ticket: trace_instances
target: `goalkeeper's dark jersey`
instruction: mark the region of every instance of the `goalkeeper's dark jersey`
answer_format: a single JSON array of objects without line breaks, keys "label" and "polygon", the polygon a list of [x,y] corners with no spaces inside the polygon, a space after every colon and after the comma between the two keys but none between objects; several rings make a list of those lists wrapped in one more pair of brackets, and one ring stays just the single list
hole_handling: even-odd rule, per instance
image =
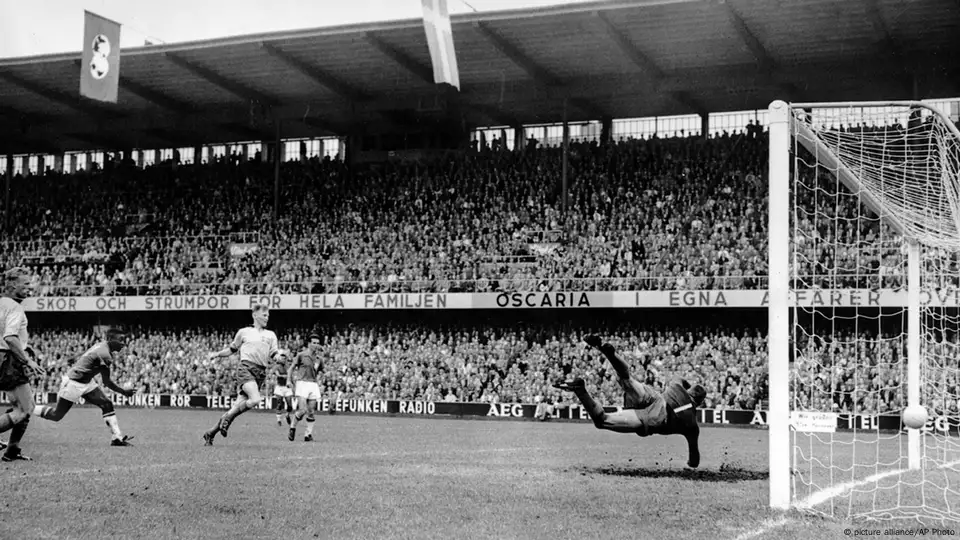
[{"label": "goalkeeper's dark jersey", "polygon": [[667,405],[667,421],[656,430],[659,434],[676,434],[691,435],[699,432],[696,408],[694,401],[687,391],[690,384],[683,380],[677,380],[670,383],[664,390],[662,394]]}]

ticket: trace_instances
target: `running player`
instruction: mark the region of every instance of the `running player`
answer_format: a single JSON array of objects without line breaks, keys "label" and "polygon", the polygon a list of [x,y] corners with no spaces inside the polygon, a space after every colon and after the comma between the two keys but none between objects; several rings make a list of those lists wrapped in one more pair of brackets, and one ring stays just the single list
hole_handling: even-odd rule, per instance
[{"label": "running player", "polygon": [[125,435],[121,432],[113,403],[105,394],[94,378],[99,375],[104,387],[128,397],[135,395],[135,390],[122,388],[114,382],[111,376],[111,367],[113,363],[113,355],[120,352],[126,345],[126,336],[122,330],[111,328],[106,331],[105,340],[94,345],[74,360],[63,378],[58,394],[57,406],[37,406],[34,410],[34,415],[58,423],[81,397],[86,403],[95,405],[101,409],[103,418],[111,433],[111,446],[129,446],[133,437]]},{"label": "running player", "polygon": [[696,410],[703,402],[706,396],[705,389],[699,385],[691,387],[687,381],[680,379],[670,383],[662,394],[632,375],[626,363],[616,355],[614,347],[610,343],[602,344],[599,336],[588,336],[583,340],[590,346],[599,350],[614,368],[620,385],[624,391],[624,405],[621,411],[607,413],[587,392],[582,377],[556,384],[556,388],[574,392],[581,402],[597,428],[623,433],[634,433],[642,437],[657,434],[665,435],[678,434],[686,438],[689,452],[688,467],[695,468],[699,466],[700,454],[698,445],[699,429]]},{"label": "running player", "polygon": [[30,275],[28,269],[17,267],[4,272],[2,277],[4,288],[0,302],[0,326],[3,330],[3,338],[0,342],[0,391],[6,392],[15,406],[0,416],[0,433],[11,431],[5,452],[1,459],[6,462],[31,459],[21,453],[20,443],[26,431],[34,405],[31,378],[37,375],[43,375],[44,371],[28,353],[28,320],[21,304],[30,294]]},{"label": "running player", "polygon": [[282,426],[284,416],[288,427],[291,423],[291,416],[294,412],[293,399],[293,392],[288,385],[287,367],[289,359],[289,352],[284,349],[278,353],[277,358],[278,365],[277,368],[276,383],[273,394],[276,402],[276,416],[278,426]]},{"label": "running player", "polygon": [[232,342],[228,347],[208,355],[211,360],[232,355],[239,352],[240,362],[236,377],[239,388],[237,399],[231,409],[222,415],[215,426],[203,434],[205,445],[211,446],[218,432],[225,438],[228,434],[228,429],[235,418],[247,411],[256,408],[261,402],[260,388],[265,381],[268,364],[278,353],[278,338],[274,332],[266,328],[269,320],[269,307],[263,304],[255,304],[252,309],[253,326],[240,329]]},{"label": "running player", "polygon": [[307,347],[299,353],[291,365],[288,374],[288,379],[295,384],[295,394],[298,404],[298,408],[289,431],[288,440],[295,441],[297,423],[305,417],[307,425],[304,438],[305,443],[313,441],[313,432],[317,402],[320,397],[320,390],[317,375],[318,368],[322,371],[322,365],[318,366],[315,357],[320,347],[321,338],[316,334],[310,334]]}]

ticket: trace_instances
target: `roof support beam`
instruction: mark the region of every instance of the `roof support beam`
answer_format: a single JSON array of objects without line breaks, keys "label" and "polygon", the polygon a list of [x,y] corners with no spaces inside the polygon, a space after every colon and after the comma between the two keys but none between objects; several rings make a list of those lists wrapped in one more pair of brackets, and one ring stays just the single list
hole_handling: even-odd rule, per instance
[{"label": "roof support beam", "polygon": [[260,46],[262,50],[272,57],[279,60],[341,97],[349,101],[364,101],[370,99],[369,95],[351,86],[318,67],[308,63],[296,57],[272,44],[261,42]]},{"label": "roof support beam", "polygon": [[82,102],[79,94],[73,95],[50,89],[31,81],[26,80],[7,72],[0,71],[0,78],[51,101],[56,102],[71,108],[79,112],[91,114],[104,114],[114,116],[121,116],[117,112],[106,108],[102,106],[95,105],[91,102]]},{"label": "roof support beam", "polygon": [[195,64],[183,58],[172,53],[162,53],[166,58],[179,67],[244,100],[255,101],[265,105],[275,105],[279,103],[276,99],[223,76],[207,68]]},{"label": "roof support beam", "polygon": [[615,27],[608,17],[606,13],[597,11],[593,14],[601,24],[604,30],[610,38],[617,46],[621,52],[654,81],[658,80],[663,78],[665,74],[660,67],[636,47],[625,34]]},{"label": "roof support beam", "polygon": [[[564,81],[560,78],[538,64],[509,41],[498,34],[481,21],[473,22],[473,25],[481,35],[491,43],[496,50],[530,75],[535,82],[545,87],[564,87]],[[580,97],[571,97],[569,103],[587,113],[597,117],[610,116],[602,108],[586,98]]]},{"label": "roof support beam", "polygon": [[719,4],[723,10],[728,19],[755,59],[758,67],[763,72],[769,72],[774,69],[775,64],[766,49],[760,41],[750,29],[737,11],[725,0],[720,0]]},{"label": "roof support beam", "polygon": [[119,82],[121,87],[145,100],[149,101],[167,110],[181,114],[187,114],[195,109],[190,105],[170,97],[156,90],[150,88],[121,75]]},{"label": "roof support beam", "polygon": [[[666,75],[660,67],[634,45],[627,36],[612,23],[604,12],[594,12],[595,17],[599,20],[606,33],[624,55],[634,63],[655,85],[659,85],[664,79]],[[685,91],[671,91],[666,93],[678,103],[698,114],[707,114],[706,108]]]},{"label": "roof support beam", "polygon": [[563,82],[557,77],[531,59],[514,45],[481,22],[475,22],[473,25],[485,39],[493,45],[496,50],[526,72],[536,81],[541,84],[549,86],[560,86]]},{"label": "roof support beam", "polygon": [[[193,108],[189,105],[178,100],[173,99],[158,91],[151,89],[120,74],[119,80],[119,84],[125,90],[130,92],[165,109],[182,114],[189,113]],[[82,61],[78,59],[74,62],[78,67],[82,67]]]},{"label": "roof support beam", "polygon": [[435,84],[432,68],[424,65],[409,55],[388,43],[372,32],[367,32],[363,35],[369,43],[383,54],[427,83],[431,85]]}]

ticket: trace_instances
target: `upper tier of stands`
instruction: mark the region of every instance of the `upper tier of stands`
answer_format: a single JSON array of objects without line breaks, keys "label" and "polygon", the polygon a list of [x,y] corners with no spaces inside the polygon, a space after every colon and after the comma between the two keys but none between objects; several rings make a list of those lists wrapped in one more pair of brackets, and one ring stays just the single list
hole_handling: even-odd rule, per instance
[{"label": "upper tier of stands", "polygon": [[202,165],[163,165],[142,169],[117,163],[101,171],[14,178],[10,233],[4,237],[3,265],[24,264],[36,271],[37,295],[232,294],[387,291],[604,290],[761,287],[765,270],[764,136],[752,132],[751,137],[683,138],[623,141],[607,146],[573,142],[569,162],[569,212],[564,218],[560,177],[561,151],[557,148],[529,148],[520,153],[485,150],[430,165],[391,165],[349,173],[342,163],[325,159],[283,164],[279,217],[275,217],[272,165],[229,158]]},{"label": "upper tier of stands", "polygon": [[[572,142],[569,159],[569,205],[564,216],[561,183],[561,149],[531,145],[518,152],[484,149],[430,164],[392,164],[348,171],[343,163],[327,159],[285,163],[282,167],[279,214],[275,216],[273,166],[232,156],[202,165],[163,164],[142,170],[129,164],[109,164],[102,171],[14,178],[10,232],[3,237],[2,264],[23,264],[35,270],[38,296],[331,293],[336,292],[448,292],[594,290],[750,289],[764,288],[767,262],[766,134],[759,128],[747,134],[622,140],[602,147],[594,142]],[[853,196],[836,196],[835,185],[830,195],[803,201],[811,212],[798,225],[804,238],[816,238],[802,247],[800,275],[808,287],[866,287],[898,284],[902,274],[898,238],[875,220],[865,219]],[[836,182],[825,174],[809,182]],[[799,196],[810,199],[817,191],[807,190]],[[845,245],[829,246],[834,237]]]}]

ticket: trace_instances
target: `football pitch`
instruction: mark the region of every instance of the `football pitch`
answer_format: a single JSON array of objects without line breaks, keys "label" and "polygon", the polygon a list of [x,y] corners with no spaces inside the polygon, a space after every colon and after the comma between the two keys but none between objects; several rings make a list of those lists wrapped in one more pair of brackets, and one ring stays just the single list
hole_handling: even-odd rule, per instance
[{"label": "football pitch", "polygon": [[318,415],[314,443],[304,443],[302,424],[296,442],[288,442],[286,426],[278,427],[273,414],[251,413],[236,420],[228,439],[218,438],[214,447],[203,447],[199,434],[219,417],[219,411],[120,409],[119,416],[124,432],[136,436],[134,448],[111,448],[98,409],[78,408],[59,424],[33,419],[23,449],[36,461],[0,464],[0,538],[322,538],[555,539],[629,538],[633,539],[842,538],[847,527],[918,527],[917,521],[846,523],[768,510],[767,435],[764,430],[704,426],[701,437],[703,461],[698,471],[685,470],[686,444],[682,437],[639,437],[603,432],[586,423],[457,420],[343,415]]}]

